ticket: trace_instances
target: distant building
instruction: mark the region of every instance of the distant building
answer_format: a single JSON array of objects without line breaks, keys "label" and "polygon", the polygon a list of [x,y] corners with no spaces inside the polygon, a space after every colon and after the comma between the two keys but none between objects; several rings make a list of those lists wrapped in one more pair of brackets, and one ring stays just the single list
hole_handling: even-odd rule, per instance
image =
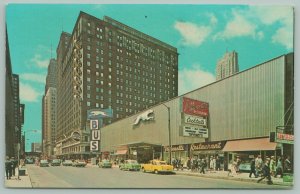
[{"label": "distant building", "polygon": [[57,64],[55,59],[51,59],[48,68],[48,73],[46,79],[45,91],[45,95],[43,96],[42,107],[42,146],[43,154],[49,157],[54,154],[55,141],[56,133],[56,79],[56,68]]},{"label": "distant building", "polygon": [[[57,79],[58,83],[57,88],[57,153],[74,157],[90,156],[90,144],[89,140],[90,136],[87,121],[87,111],[91,109],[113,109],[113,118],[104,119],[103,124],[106,125],[123,118],[136,113],[148,107],[177,96],[178,94],[178,54],[176,48],[106,16],[102,20],[80,11],[80,13],[73,30],[72,34],[62,32],[59,44],[57,48]],[[75,142],[71,137],[74,131],[79,132],[81,137],[80,142]]]},{"label": "distant building", "polygon": [[43,151],[42,150],[42,144],[40,143],[31,143],[31,152],[35,152],[35,153]]},{"label": "distant building", "polygon": [[226,52],[224,56],[217,62],[216,71],[216,80],[220,80],[230,76],[234,74],[239,72],[238,57],[238,53],[234,51],[230,52]]}]

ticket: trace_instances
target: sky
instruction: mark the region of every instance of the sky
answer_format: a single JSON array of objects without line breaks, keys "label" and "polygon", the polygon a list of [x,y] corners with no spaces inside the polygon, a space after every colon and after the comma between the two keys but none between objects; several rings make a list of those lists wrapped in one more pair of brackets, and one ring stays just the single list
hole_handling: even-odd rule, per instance
[{"label": "sky", "polygon": [[235,50],[238,54],[239,69],[242,71],[281,55],[293,52],[293,9],[289,6],[269,6],[223,5],[182,5],[163,4],[157,5],[119,4],[88,4],[9,4],[6,8],[6,19],[13,72],[20,75],[20,102],[25,104],[25,123],[23,127],[27,137],[26,150],[30,151],[30,142],[41,142],[41,111],[42,97],[44,93],[45,81],[50,58],[56,58],[56,50],[62,30],[71,33],[81,10],[100,19],[105,15],[178,48],[179,57],[178,72],[179,95],[206,85],[215,81],[215,72],[217,61],[227,52]]}]

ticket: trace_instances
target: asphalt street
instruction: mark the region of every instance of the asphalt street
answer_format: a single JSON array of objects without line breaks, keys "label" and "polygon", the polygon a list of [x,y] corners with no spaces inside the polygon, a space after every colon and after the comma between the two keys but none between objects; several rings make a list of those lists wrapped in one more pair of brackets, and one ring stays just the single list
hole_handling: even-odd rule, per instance
[{"label": "asphalt street", "polygon": [[215,179],[181,175],[158,175],[149,173],[126,171],[122,171],[117,168],[108,169],[104,169],[96,167],[66,167],[62,166],[58,167],[40,167],[32,165],[27,165],[27,169],[30,177],[33,188],[225,188],[262,189],[286,189],[285,187],[278,185],[273,185],[259,184],[251,182],[245,182],[230,180]]}]

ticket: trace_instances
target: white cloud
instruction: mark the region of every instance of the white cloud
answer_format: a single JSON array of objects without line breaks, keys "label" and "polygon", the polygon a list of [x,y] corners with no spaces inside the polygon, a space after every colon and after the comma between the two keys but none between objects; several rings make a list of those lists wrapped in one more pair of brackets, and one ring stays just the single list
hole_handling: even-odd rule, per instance
[{"label": "white cloud", "polygon": [[186,93],[206,85],[211,83],[215,81],[216,80],[214,75],[212,73],[204,71],[205,70],[200,69],[200,65],[194,65],[194,67],[190,69],[184,68],[184,69],[179,71],[179,84],[179,92],[178,90],[179,95]]},{"label": "white cloud", "polygon": [[31,64],[32,62],[34,66],[41,68],[47,68],[49,64],[49,59],[43,59],[41,55],[39,54],[35,54],[33,58],[31,59],[30,60]]},{"label": "white cloud", "polygon": [[277,43],[281,44],[285,46],[287,50],[292,49],[293,49],[293,31],[287,30],[287,29],[283,27],[283,28],[278,29],[274,35],[272,37],[272,41],[273,43]]},{"label": "white cloud", "polygon": [[255,37],[256,33],[255,34],[256,26],[256,25],[247,20],[244,15],[236,11],[234,11],[232,12],[233,16],[233,19],[227,23],[223,32],[220,32],[216,34],[215,39],[228,39],[236,37],[249,36]]},{"label": "white cloud", "polygon": [[31,73],[22,73],[24,74],[20,74],[20,78],[23,80],[30,81],[32,81],[45,84],[46,82],[46,76],[41,74]]},{"label": "white cloud", "polygon": [[286,47],[288,50],[293,48],[293,27],[294,18],[293,7],[289,6],[253,6],[249,8],[258,18],[263,24],[267,25],[271,25],[277,23],[278,23],[282,26],[277,29],[272,37],[272,42],[280,44]]},{"label": "white cloud", "polygon": [[20,98],[22,102],[37,102],[39,97],[43,94],[40,93],[30,85],[28,84],[20,83]]},{"label": "white cloud", "polygon": [[211,27],[206,26],[202,26],[189,22],[184,22],[176,21],[174,26],[180,33],[183,38],[183,43],[184,45],[197,46],[201,45],[205,40],[211,32]]}]

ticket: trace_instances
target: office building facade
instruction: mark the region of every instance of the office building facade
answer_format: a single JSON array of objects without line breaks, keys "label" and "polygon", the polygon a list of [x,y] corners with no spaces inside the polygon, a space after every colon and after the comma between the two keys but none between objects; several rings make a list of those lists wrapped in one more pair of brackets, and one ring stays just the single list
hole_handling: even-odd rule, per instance
[{"label": "office building facade", "polygon": [[[57,50],[57,58],[58,62],[57,77],[58,82],[57,93],[58,97],[57,102],[57,112],[58,116],[57,125],[57,150],[60,155],[74,155],[81,156],[90,154],[89,141],[89,128],[87,115],[87,111],[93,109],[113,109],[113,117],[104,119],[103,126],[136,113],[148,107],[177,96],[178,84],[178,56],[177,49],[163,42],[123,24],[106,16],[102,20],[82,12],[81,11],[74,27],[72,34],[63,33]],[[74,132],[79,133],[81,138],[78,142],[72,138]],[[67,48],[65,42],[66,38],[70,39]]]},{"label": "office building facade", "polygon": [[238,53],[234,51],[230,52],[228,52],[226,51],[225,55],[219,60],[218,60],[216,68],[216,80],[224,79],[225,78],[239,72],[238,57]]},{"label": "office building facade", "polygon": [[56,69],[57,63],[55,59],[51,59],[48,67],[48,71],[46,79],[45,92],[45,93],[42,100],[42,145],[43,155],[48,158],[54,155],[55,142],[56,136],[56,82]]}]

